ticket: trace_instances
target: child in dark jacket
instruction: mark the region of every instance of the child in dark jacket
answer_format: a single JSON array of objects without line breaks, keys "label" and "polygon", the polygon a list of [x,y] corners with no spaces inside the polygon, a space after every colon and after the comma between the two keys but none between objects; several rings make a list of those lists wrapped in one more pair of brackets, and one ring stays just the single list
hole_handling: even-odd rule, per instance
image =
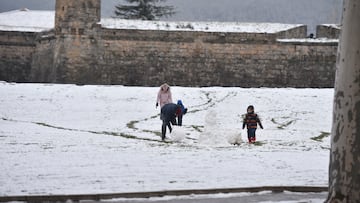
[{"label": "child in dark jacket", "polygon": [[247,113],[243,121],[243,129],[247,126],[248,139],[249,143],[253,143],[256,141],[256,137],[255,133],[257,128],[257,124],[259,124],[260,128],[263,129],[262,123],[261,122],[257,114],[254,113],[254,106],[250,105],[247,109]]},{"label": "child in dark jacket", "polygon": [[[162,120],[162,134],[161,136],[162,140],[165,140],[166,132],[166,127],[168,127],[171,134],[172,128],[171,124],[172,125],[177,125],[181,126],[182,124],[182,118],[187,112],[187,108],[185,108],[180,99],[178,103],[179,104],[169,103],[165,104],[161,109],[161,116],[160,116]],[[176,118],[178,118],[178,122],[177,123]]]}]

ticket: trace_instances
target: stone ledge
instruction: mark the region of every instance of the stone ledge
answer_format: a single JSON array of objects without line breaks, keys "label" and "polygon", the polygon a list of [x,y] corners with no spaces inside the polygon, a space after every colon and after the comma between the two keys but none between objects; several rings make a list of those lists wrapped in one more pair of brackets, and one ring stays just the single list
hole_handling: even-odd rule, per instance
[{"label": "stone ledge", "polygon": [[273,193],[281,193],[286,191],[290,192],[313,193],[327,192],[329,187],[303,186],[265,186],[263,187],[258,187],[236,188],[225,188],[205,189],[173,190],[161,191],[139,192],[119,193],[97,194],[85,194],[63,195],[40,195],[18,196],[4,196],[0,197],[0,202],[22,201],[31,202],[56,202],[61,201],[65,202],[69,200],[75,201],[86,200],[101,200],[121,198],[144,198],[157,197],[170,196],[193,195],[213,194],[224,193],[254,193],[266,191],[269,191]]}]

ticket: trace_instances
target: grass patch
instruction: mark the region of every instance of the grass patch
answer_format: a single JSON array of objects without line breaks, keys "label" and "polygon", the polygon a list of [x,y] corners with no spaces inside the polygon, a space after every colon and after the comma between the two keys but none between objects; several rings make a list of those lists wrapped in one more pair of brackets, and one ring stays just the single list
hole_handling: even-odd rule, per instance
[{"label": "grass patch", "polygon": [[151,116],[150,119],[152,119],[156,118],[160,116],[160,114],[156,114],[158,115]]},{"label": "grass patch", "polygon": [[161,137],[161,132],[159,131],[146,130],[142,130],[142,132],[155,134],[157,136]]},{"label": "grass patch", "polygon": [[35,124],[46,127],[57,129],[61,130],[74,131],[82,131],[80,130],[67,128],[55,126],[44,123],[38,122],[34,122],[34,124]]},{"label": "grass patch", "polygon": [[139,123],[139,121],[131,121],[125,125],[128,127],[128,128],[137,130],[137,128],[135,126],[136,123]]},{"label": "grass patch", "polygon": [[266,143],[261,141],[257,141],[251,144],[254,144],[252,145],[258,146],[262,146],[266,144]]},{"label": "grass patch", "polygon": [[201,126],[191,125],[192,128],[201,133],[202,133],[202,130],[199,128],[204,128],[204,126]]},{"label": "grass patch", "polygon": [[274,120],[276,119],[272,118],[271,120],[273,123],[278,125],[277,128],[279,129],[283,129],[287,127],[296,121],[294,120],[292,120],[285,123],[280,123]]},{"label": "grass patch", "polygon": [[323,139],[331,135],[329,134],[331,133],[325,132],[321,132],[321,134],[319,136],[313,137],[310,139],[312,140],[320,142],[322,142]]}]

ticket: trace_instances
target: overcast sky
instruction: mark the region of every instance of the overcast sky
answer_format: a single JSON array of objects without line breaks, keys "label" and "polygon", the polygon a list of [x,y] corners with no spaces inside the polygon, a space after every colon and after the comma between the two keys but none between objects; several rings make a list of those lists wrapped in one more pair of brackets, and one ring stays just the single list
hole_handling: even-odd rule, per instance
[{"label": "overcast sky", "polygon": [[[268,22],[305,24],[309,26],[309,30],[313,31],[316,25],[320,24],[339,23],[341,15],[342,0],[240,0],[168,0],[167,4],[174,6],[177,13],[173,16],[164,20],[199,21],[228,21],[251,22]],[[0,12],[24,8],[28,8],[32,10],[54,10],[55,0],[0,0]],[[114,6],[119,3],[123,3],[123,0],[102,0],[102,17],[109,17],[114,15]]]}]

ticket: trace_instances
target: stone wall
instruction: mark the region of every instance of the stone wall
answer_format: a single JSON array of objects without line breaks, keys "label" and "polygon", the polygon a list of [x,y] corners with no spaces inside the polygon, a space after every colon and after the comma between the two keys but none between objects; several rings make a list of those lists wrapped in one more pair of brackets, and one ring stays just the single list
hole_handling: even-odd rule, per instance
[{"label": "stone wall", "polygon": [[335,68],[337,43],[279,42],[277,38],[297,36],[304,37],[307,28],[300,28],[286,32],[273,34],[259,33],[220,33],[184,31],[117,30],[107,29],[99,29],[91,35],[82,35],[78,33],[56,36],[53,31],[45,33],[0,32],[1,51],[0,72],[0,80],[19,82],[44,82],[90,84],[117,84],[126,85],[157,86],[163,82],[167,82],[172,85],[187,86],[229,86],[252,87],[333,87],[335,75]]},{"label": "stone wall", "polygon": [[302,38],[306,38],[307,36],[307,27],[306,25],[302,25],[302,26],[297,27],[284,31],[278,32],[280,33],[276,33],[275,32],[276,38],[281,39],[287,39],[296,38],[294,39]]},{"label": "stone wall", "polygon": [[285,57],[282,59],[273,61],[275,66],[282,66],[282,71],[283,77],[278,78],[284,82],[279,86],[306,87],[333,87],[335,81],[336,57],[338,43],[305,43],[307,42],[300,43],[292,42],[286,43],[282,42],[277,50]]},{"label": "stone wall", "polygon": [[37,35],[39,36],[36,41],[37,43],[33,55],[31,62],[31,67],[32,67],[30,76],[29,81],[34,82],[54,82],[50,79],[55,77],[54,65],[55,49],[56,40],[55,39],[54,33],[50,32],[51,33],[44,33]]},{"label": "stone wall", "polygon": [[334,82],[337,43],[326,44],[322,43],[288,43],[276,41],[277,34],[225,33],[181,32],[133,30],[103,30],[102,40],[105,48],[103,53],[104,65],[104,70],[107,70],[106,76],[108,84],[118,84],[156,86],[163,82],[167,82],[172,85],[189,86],[230,86],[253,87],[332,87]]},{"label": "stone wall", "polygon": [[36,45],[35,39],[36,37],[35,33],[19,32],[14,32],[0,31],[0,80],[5,80],[9,82],[28,82],[30,77],[32,56],[34,52]]},{"label": "stone wall", "polygon": [[[100,26],[98,23],[100,20],[100,10],[101,0],[95,0],[78,1],[70,0],[57,0],[56,3],[55,28],[54,63],[50,72],[47,80],[58,83],[96,84],[101,84],[102,67],[99,66],[102,62],[101,56],[98,52],[101,48],[101,36],[99,36]],[[44,73],[47,71],[41,71]]]},{"label": "stone wall", "polygon": [[326,38],[335,39],[339,39],[340,34],[340,30],[339,26],[335,25],[318,25],[316,28],[316,37],[319,38]]},{"label": "stone wall", "polygon": [[[12,82],[41,82],[91,84],[111,84],[153,86],[166,82],[171,85],[192,86],[229,86],[252,87],[330,87],[334,85],[337,43],[281,42],[276,39],[293,38],[306,38],[307,28],[302,26],[276,33],[245,33],[144,30],[133,30],[109,29],[101,28],[100,21],[101,0],[56,0],[55,29],[45,33],[7,32],[0,32],[0,80]],[[338,30],[332,30],[323,26],[318,28],[318,37],[326,37],[328,33],[336,39]]]}]

